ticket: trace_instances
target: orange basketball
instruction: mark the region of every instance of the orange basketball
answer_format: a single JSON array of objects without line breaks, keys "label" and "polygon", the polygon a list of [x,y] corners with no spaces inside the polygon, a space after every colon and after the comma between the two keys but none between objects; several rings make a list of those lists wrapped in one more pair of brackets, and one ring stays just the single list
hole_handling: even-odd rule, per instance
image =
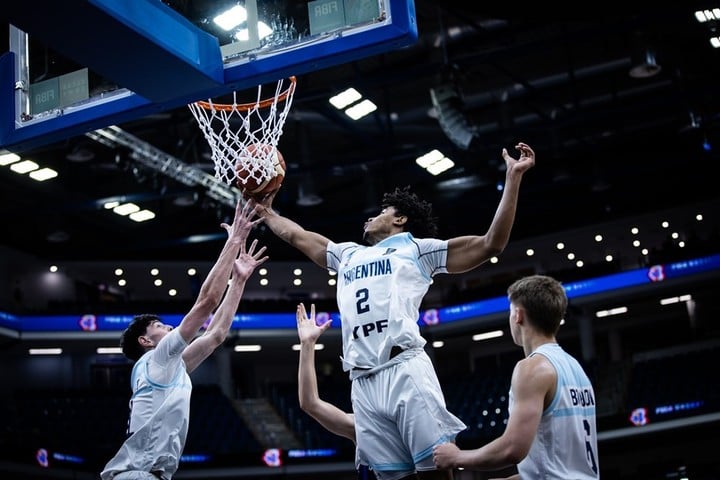
[{"label": "orange basketball", "polygon": [[270,193],[279,189],[285,176],[286,166],[283,156],[280,151],[267,144],[249,145],[247,151],[255,157],[272,155],[272,159],[274,168],[274,176],[260,183],[254,177],[250,175],[250,170],[241,163],[238,163],[236,170],[237,174],[237,185],[242,191],[244,195],[259,199]]}]

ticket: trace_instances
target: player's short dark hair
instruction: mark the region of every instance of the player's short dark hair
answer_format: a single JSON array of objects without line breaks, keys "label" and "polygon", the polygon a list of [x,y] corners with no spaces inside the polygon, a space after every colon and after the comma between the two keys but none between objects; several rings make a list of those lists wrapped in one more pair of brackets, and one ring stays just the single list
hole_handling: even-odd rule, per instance
[{"label": "player's short dark hair", "polygon": [[138,337],[145,335],[147,328],[151,323],[162,320],[157,315],[151,314],[141,314],[135,316],[123,333],[120,340],[120,346],[125,356],[133,361],[137,361],[146,351],[138,342]]},{"label": "player's short dark hair", "polygon": [[531,323],[542,332],[549,335],[555,335],[559,329],[560,325],[567,311],[568,301],[566,293],[561,283],[552,277],[541,275],[531,275],[521,278],[510,285],[507,291],[509,301],[523,307]]},{"label": "player's short dark hair", "polygon": [[398,187],[392,192],[385,193],[381,204],[382,208],[394,207],[396,214],[407,217],[407,221],[404,227],[404,231],[411,233],[415,238],[427,238],[434,237],[438,234],[437,220],[432,213],[432,204],[419,198],[415,193],[410,192],[410,185],[403,188]]}]

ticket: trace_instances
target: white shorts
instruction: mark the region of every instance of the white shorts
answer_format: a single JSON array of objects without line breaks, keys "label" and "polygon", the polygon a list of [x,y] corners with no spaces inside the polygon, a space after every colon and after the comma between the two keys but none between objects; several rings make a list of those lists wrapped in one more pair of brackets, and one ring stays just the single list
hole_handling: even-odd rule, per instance
[{"label": "white shorts", "polygon": [[358,377],[352,381],[351,396],[356,428],[356,438],[357,446],[356,465],[365,464],[372,469],[379,480],[395,480],[419,471],[436,469],[432,456],[432,449],[435,445],[455,440],[456,435],[467,428],[463,422],[447,410],[444,398],[433,364],[425,351],[420,348],[402,352],[391,365],[366,376]]}]

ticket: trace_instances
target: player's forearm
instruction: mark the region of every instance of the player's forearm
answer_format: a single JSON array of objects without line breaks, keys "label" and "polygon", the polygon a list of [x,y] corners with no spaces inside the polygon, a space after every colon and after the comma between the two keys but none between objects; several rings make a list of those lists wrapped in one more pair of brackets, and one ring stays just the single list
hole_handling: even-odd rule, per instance
[{"label": "player's forearm", "polygon": [[222,302],[218,308],[209,325],[206,334],[212,336],[216,346],[222,344],[225,340],[231,326],[246,284],[246,279],[242,278],[234,278]]},{"label": "player's forearm", "polygon": [[277,236],[291,245],[296,246],[294,241],[301,232],[305,231],[304,228],[292,220],[279,214],[273,210],[269,209],[265,209],[261,214],[264,220],[265,225]]},{"label": "player's forearm", "polygon": [[298,375],[298,392],[299,402],[301,409],[307,412],[311,412],[319,399],[319,394],[315,369],[314,352],[315,344],[310,342],[301,342]]},{"label": "player's forearm", "polygon": [[316,232],[308,231],[295,222],[278,214],[272,210],[267,209],[260,213],[263,218],[265,223],[275,235],[299,250],[304,254],[312,261],[323,268],[326,267],[326,250],[329,240]]},{"label": "player's forearm", "polygon": [[520,177],[512,177],[508,176],[502,196],[497,208],[493,219],[484,237],[488,248],[498,252],[502,252],[508,244],[515,218],[518,202],[520,182]]},{"label": "player's forearm", "polygon": [[475,450],[459,450],[456,462],[456,467],[466,468],[470,470],[481,470],[488,471],[497,470],[515,465],[523,458],[512,445],[506,445],[501,438]]},{"label": "player's forearm", "polygon": [[217,305],[227,285],[227,281],[230,276],[233,263],[240,250],[241,240],[237,238],[228,238],[225,243],[221,252],[202,285],[198,297],[198,302],[204,302],[209,304],[211,309]]},{"label": "player's forearm", "polygon": [[193,372],[197,367],[201,363],[217,349],[226,339],[240,301],[244,289],[245,281],[234,280],[217,310],[204,334],[190,343],[183,353],[183,358],[185,362],[188,373]]}]

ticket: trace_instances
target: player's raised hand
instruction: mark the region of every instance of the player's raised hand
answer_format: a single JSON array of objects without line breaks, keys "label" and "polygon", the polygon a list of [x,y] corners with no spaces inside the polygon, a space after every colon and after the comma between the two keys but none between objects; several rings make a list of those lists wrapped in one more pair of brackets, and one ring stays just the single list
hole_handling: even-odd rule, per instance
[{"label": "player's raised hand", "polygon": [[511,156],[505,148],[502,151],[503,160],[505,160],[508,174],[514,173],[521,174],[534,166],[535,162],[535,154],[532,148],[528,145],[520,141],[514,148],[520,153],[520,157],[517,159]]},{"label": "player's raised hand", "polygon": [[330,327],[332,320],[331,319],[319,326],[316,324],[315,304],[311,304],[310,316],[308,317],[304,304],[300,303],[297,307],[296,313],[297,325],[299,339],[302,344],[309,343],[315,343],[322,333]]}]

